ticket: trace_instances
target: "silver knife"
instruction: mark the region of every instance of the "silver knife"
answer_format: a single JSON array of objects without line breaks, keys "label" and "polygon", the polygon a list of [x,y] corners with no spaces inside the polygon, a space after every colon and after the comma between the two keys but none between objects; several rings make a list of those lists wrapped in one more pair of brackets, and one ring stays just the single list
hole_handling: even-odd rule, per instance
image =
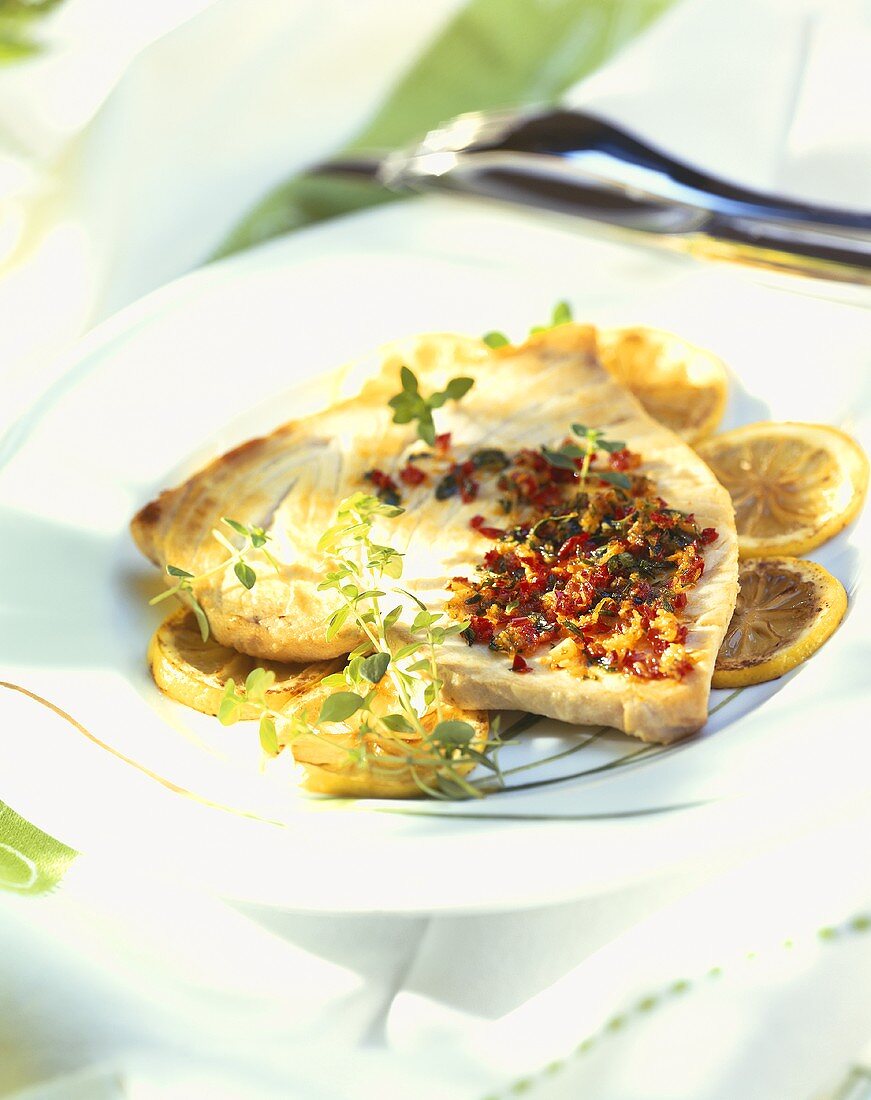
[{"label": "silver knife", "polygon": [[510,202],[582,218],[645,237],[677,249],[712,258],[729,259],[813,276],[871,284],[871,214],[802,202],[740,186],[700,170],[622,128],[586,112],[562,109],[463,114],[427,134],[418,144],[374,160],[363,158],[333,162],[323,168],[374,175],[386,187],[399,191],[444,190]]}]

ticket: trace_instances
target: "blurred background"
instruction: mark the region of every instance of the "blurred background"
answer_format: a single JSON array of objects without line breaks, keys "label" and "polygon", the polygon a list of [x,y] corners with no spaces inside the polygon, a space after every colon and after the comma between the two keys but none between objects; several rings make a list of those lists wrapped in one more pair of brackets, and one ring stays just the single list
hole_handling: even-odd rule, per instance
[{"label": "blurred background", "polygon": [[417,5],[398,0],[305,0],[258,6],[244,0],[155,0],[120,8],[109,0],[0,0],[0,272],[4,321],[0,329],[0,360],[8,407],[24,405],[44,383],[51,358],[71,340],[130,301],[203,263],[321,220],[393,198],[372,183],[323,173],[306,177],[306,168],[343,153],[397,149],[460,111],[553,102],[566,95],[725,177],[811,199],[867,208],[871,185],[871,158],[863,108],[871,34],[868,2],[858,0],[437,0]]}]

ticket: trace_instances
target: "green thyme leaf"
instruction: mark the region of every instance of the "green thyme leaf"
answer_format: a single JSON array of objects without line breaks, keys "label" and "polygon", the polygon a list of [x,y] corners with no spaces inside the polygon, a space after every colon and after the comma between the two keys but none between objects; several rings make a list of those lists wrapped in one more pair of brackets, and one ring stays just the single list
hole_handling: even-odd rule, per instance
[{"label": "green thyme leaf", "polygon": [[611,575],[624,571],[628,573],[634,570],[637,566],[638,559],[632,554],[628,552],[620,552],[607,560],[606,567]]},{"label": "green thyme leaf", "polygon": [[252,589],[256,582],[256,574],[252,567],[247,563],[240,560],[235,563],[234,568],[234,573],[245,588],[249,590]]},{"label": "green thyme leaf", "polygon": [[249,531],[247,527],[236,520],[226,517],[222,517],[222,522],[223,522],[235,531],[240,534],[247,537],[249,535]]},{"label": "green thyme leaf", "polygon": [[152,598],[148,601],[149,606],[153,606],[173,596],[178,595],[181,586],[180,585],[167,589]]},{"label": "green thyme leaf", "polygon": [[474,386],[474,380],[467,377],[456,377],[450,381],[444,391],[433,394],[430,400],[430,406],[433,408],[441,407],[447,400],[460,400]]},{"label": "green thyme leaf", "polygon": [[398,605],[384,616],[383,623],[385,631],[391,629],[396,623],[400,617],[402,612],[402,605]]},{"label": "green thyme leaf", "polygon": [[167,564],[166,569],[167,574],[179,578],[193,578],[194,574],[175,566]]},{"label": "green thyme leaf", "polygon": [[400,425],[408,423],[415,419],[415,411],[412,406],[399,402],[394,398],[388,404],[394,408],[393,422]]},{"label": "green thyme leaf", "polygon": [[557,303],[553,310],[551,323],[553,327],[573,321],[573,313],[570,304],[564,300]]},{"label": "green thyme leaf", "polygon": [[204,642],[208,641],[210,634],[210,626],[208,618],[205,612],[191,591],[187,591],[179,596],[189,606],[194,615],[199,626],[202,640]]},{"label": "green thyme leaf", "polygon": [[597,442],[597,448],[607,451],[609,453],[613,453],[624,449],[626,445],[624,441],[608,440],[600,438]]},{"label": "green thyme leaf", "polygon": [[326,633],[326,640],[331,641],[338,633],[348,618],[350,611],[350,607],[342,607],[335,612],[329,617],[328,626]]},{"label": "green thyme leaf", "polygon": [[620,488],[627,489],[631,488],[631,481],[629,477],[623,474],[609,471],[594,471],[595,476]]},{"label": "green thyme leaf", "polygon": [[416,729],[405,717],[399,714],[389,714],[384,716],[380,719],[386,727],[393,732],[402,733],[413,733]]},{"label": "green thyme leaf", "polygon": [[497,331],[492,331],[487,333],[482,337],[482,341],[488,346],[493,349],[497,349],[506,346],[510,346],[510,340],[504,333]]},{"label": "green thyme leaf", "polygon": [[418,416],[418,434],[420,438],[430,446],[435,446],[436,433],[431,411],[427,409]]},{"label": "green thyme leaf", "polygon": [[474,384],[473,379],[462,377],[451,379],[443,391],[435,392],[428,398],[421,395],[417,378],[407,365],[403,365],[400,370],[401,392],[390,398],[388,404],[393,410],[393,423],[405,424],[416,420],[418,425],[418,436],[430,446],[434,446],[437,435],[433,418],[433,410],[439,408],[449,400],[460,400]]},{"label": "green thyme leaf", "polygon": [[564,449],[554,450],[546,447],[542,447],[542,453],[544,457],[552,466],[565,469],[576,470],[576,464],[575,459],[582,456],[580,454],[574,455],[567,453]]},{"label": "green thyme leaf", "polygon": [[274,671],[256,667],[248,675],[245,682],[245,695],[251,701],[265,706],[265,693],[274,685],[276,677]]},{"label": "green thyme leaf", "polygon": [[416,616],[412,624],[412,631],[416,633],[422,630],[427,629],[437,622],[441,617],[439,613],[432,613],[426,610],[421,610]]},{"label": "green thyme leaf", "polygon": [[476,761],[477,763],[498,774],[499,768],[496,763],[486,756],[486,754],[467,746],[464,747],[463,756]]},{"label": "green thyme leaf", "polygon": [[458,720],[445,720],[437,724],[433,732],[433,739],[444,746],[457,747],[463,747],[468,745],[474,736],[475,731],[469,723]]},{"label": "green thyme leaf", "polygon": [[363,661],[360,667],[361,674],[371,683],[378,684],[385,674],[390,663],[390,654],[385,652],[378,652],[367,658]]},{"label": "green thyme leaf", "polygon": [[238,715],[240,706],[235,694],[235,681],[231,678],[227,680],[223,696],[220,703],[217,717],[222,725],[229,725],[235,723],[238,719]]},{"label": "green thyme leaf", "polygon": [[530,329],[530,335],[535,335],[549,330],[560,325],[571,322],[573,319],[572,309],[567,301],[564,300],[557,303],[553,309],[550,322],[549,324],[532,326]]},{"label": "green thyme leaf", "polygon": [[325,722],[341,722],[352,716],[363,705],[364,699],[359,695],[352,692],[337,692],[326,699],[321,708],[317,721],[318,725]]},{"label": "green thyme leaf", "polygon": [[345,673],[335,673],[323,678],[319,685],[332,688],[335,687],[342,687],[346,686],[346,678]]},{"label": "green thyme leaf", "polygon": [[279,749],[275,724],[271,716],[265,714],[260,718],[259,733],[260,743],[262,748],[268,755],[275,756],[279,755]]}]

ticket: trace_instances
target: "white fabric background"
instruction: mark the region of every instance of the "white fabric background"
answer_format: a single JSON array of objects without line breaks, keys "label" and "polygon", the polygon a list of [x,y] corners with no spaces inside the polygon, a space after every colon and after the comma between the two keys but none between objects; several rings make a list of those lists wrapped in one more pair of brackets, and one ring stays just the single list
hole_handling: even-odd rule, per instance
[{"label": "white fabric background", "polygon": [[[706,887],[723,868],[699,868],[594,900],[525,913],[449,918],[302,916],[228,905],[171,882],[108,882],[99,862],[83,856],[58,894],[39,901],[0,895],[1,978],[0,1091],[35,1084],[28,1096],[308,1097],[479,1096],[557,1050],[570,1004],[573,1030],[607,1011],[602,990],[636,994],[659,968],[674,975],[700,947],[733,947],[756,926],[735,918],[767,911],[779,929],[790,919],[807,928],[846,916],[870,900],[864,875],[871,821],[850,814],[828,832]],[[459,2],[440,0],[418,6],[395,0],[310,0],[256,8],[242,0],[177,0],[119,9],[105,0],[68,0],[45,31],[56,48],[38,61],[0,71],[0,242],[9,266],[0,289],[0,351],[5,419],[22,409],[53,376],[54,355],[98,319],[201,262],[259,197],[291,172],[328,154],[356,131],[390,85]],[[866,113],[871,4],[857,0],[687,0],[570,99],[608,114],[718,172],[803,197],[871,207],[871,150]],[[736,1042],[722,1051],[722,1074],[707,1077],[694,1096],[722,1100],[754,1095],[765,1053]],[[832,996],[824,1012],[842,1016],[843,1033],[858,1042],[856,1003]],[[596,1100],[632,1095],[608,1076],[598,1078]],[[743,1008],[764,1027],[764,1002],[749,995]],[[667,1079],[667,1067],[652,1065],[647,1080]],[[816,1019],[823,1005],[805,1004],[806,1020]],[[693,1056],[705,1059],[704,1041],[696,1036]]]}]

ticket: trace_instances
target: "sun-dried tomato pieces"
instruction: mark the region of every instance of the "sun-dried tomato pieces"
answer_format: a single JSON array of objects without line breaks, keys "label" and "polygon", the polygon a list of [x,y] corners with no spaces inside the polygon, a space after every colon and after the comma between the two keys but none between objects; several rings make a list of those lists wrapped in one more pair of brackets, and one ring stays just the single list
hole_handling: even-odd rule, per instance
[{"label": "sun-dried tomato pieces", "polygon": [[426,473],[413,463],[409,462],[400,470],[399,475],[400,480],[405,484],[413,487],[421,484],[427,481],[428,477]]},{"label": "sun-dried tomato pieces", "polygon": [[365,479],[371,482],[379,499],[388,504],[398,505],[401,499],[398,486],[393,478],[378,468],[373,468],[364,475]]},{"label": "sun-dried tomato pieces", "polygon": [[[542,511],[534,509],[530,520],[500,535],[498,546],[484,552],[476,575],[453,590],[474,593],[476,615],[466,635],[472,644],[481,643],[510,655],[516,671],[532,671],[527,657],[570,638],[575,648],[556,650],[562,668],[574,652],[578,674],[589,675],[597,668],[645,679],[681,679],[694,665],[685,648],[687,628],[677,617],[686,606],[687,594],[704,572],[703,548],[718,537],[713,529],[698,530],[692,517],[671,508],[639,477],[630,493],[609,486],[577,493],[572,480],[549,484],[561,495],[558,504]],[[523,451],[502,474],[524,498],[542,498],[546,473],[574,476],[571,471],[540,467],[540,455]],[[487,520],[480,514],[469,521],[473,529],[484,532]],[[635,463],[621,452],[614,452],[628,468]]]},{"label": "sun-dried tomato pieces", "polygon": [[705,571],[704,550],[720,537],[714,528],[698,528],[694,516],[670,507],[640,470],[642,457],[622,445],[617,451],[601,447],[584,462],[563,445],[571,461],[554,464],[540,449],[522,448],[513,454],[493,446],[457,455],[449,432],[441,434],[431,451],[414,453],[393,476],[376,468],[365,475],[382,501],[400,504],[399,484],[413,488],[430,483],[436,501],[487,501],[486,511],[506,517],[503,527],[481,512],[468,519],[469,528],[497,544],[483,552],[473,578],[454,578],[449,612],[459,619],[470,619],[464,634],[469,644],[481,644],[509,655],[515,672],[533,672],[526,658],[550,646],[560,667],[574,667],[578,675],[594,675],[597,668],[645,679],[681,679],[694,665],[685,648],[687,628],[679,619],[687,604],[687,595]]},{"label": "sun-dried tomato pieces", "polygon": [[590,541],[590,536],[584,532],[584,534],[572,536],[565,541],[560,548],[557,555],[559,561],[563,561],[567,560],[578,555],[582,550]]},{"label": "sun-dried tomato pieces", "polygon": [[489,525],[483,515],[474,515],[469,522],[469,527],[478,532],[485,537],[493,539],[500,539],[505,533],[505,529]]}]

